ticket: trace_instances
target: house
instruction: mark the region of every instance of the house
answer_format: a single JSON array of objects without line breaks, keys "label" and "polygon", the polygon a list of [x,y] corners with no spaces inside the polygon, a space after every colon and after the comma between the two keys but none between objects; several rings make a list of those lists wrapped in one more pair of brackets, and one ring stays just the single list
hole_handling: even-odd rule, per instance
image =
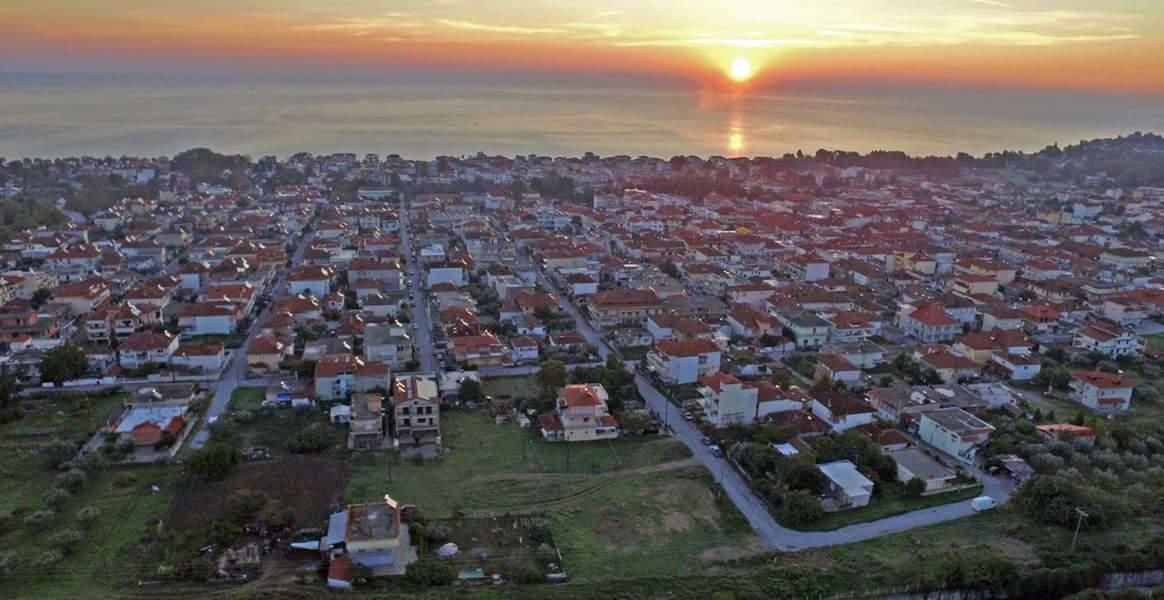
[{"label": "house", "polygon": [[1122,356],[1133,356],[1143,351],[1143,344],[1133,331],[1123,329],[1114,323],[1099,321],[1081,328],[1075,332],[1071,346],[1093,352],[1098,352],[1113,359]]},{"label": "house", "polygon": [[56,302],[68,305],[73,315],[86,315],[105,302],[110,298],[111,288],[105,280],[99,279],[89,279],[84,281],[65,283],[52,290],[53,298]]},{"label": "house", "polygon": [[861,385],[861,370],[842,355],[822,353],[817,355],[817,362],[814,373],[815,378],[826,377],[832,381],[852,386]]},{"label": "house", "polygon": [[123,440],[127,440],[137,447],[155,446],[169,435],[178,443],[186,426],[186,417],[189,407],[185,405],[168,403],[159,405],[137,404],[129,406],[123,411],[115,424],[105,430]]},{"label": "house", "polygon": [[757,389],[757,403],[756,418],[761,419],[777,413],[803,413],[805,408],[811,400],[810,396],[801,388],[797,386],[793,386],[783,389],[769,382],[760,381],[753,384]]},{"label": "house", "polygon": [[396,576],[406,574],[407,565],[417,561],[416,553],[412,548],[407,527],[402,527],[400,505],[386,494],[384,502],[349,505],[346,510],[330,516],[326,535],[316,545],[329,560],[327,575],[328,587],[335,589],[351,589],[355,574],[354,565],[360,565],[368,569],[373,576]]},{"label": "house", "polygon": [[512,353],[513,363],[519,363],[528,362],[537,363],[539,356],[539,345],[537,341],[531,337],[527,336],[519,336],[511,340]]},{"label": "house", "polygon": [[759,389],[754,385],[742,383],[737,377],[720,372],[716,372],[700,378],[700,385],[698,389],[700,396],[699,402],[703,409],[705,419],[718,429],[734,424],[748,425],[754,422],[757,412]]},{"label": "house", "polygon": [[653,290],[619,289],[595,293],[590,299],[588,307],[591,318],[599,327],[610,328],[621,326],[642,326],[647,318],[662,311],[664,303]]},{"label": "house", "polygon": [[174,367],[184,367],[188,369],[208,373],[220,373],[225,363],[225,355],[224,344],[217,342],[207,343],[188,343],[180,344],[177,349],[170,357],[170,365]]},{"label": "house", "polygon": [[862,474],[853,463],[847,460],[841,460],[817,465],[818,469],[825,478],[829,495],[834,498],[839,506],[845,508],[856,508],[868,505],[874,489],[874,483]]},{"label": "house", "polygon": [[881,346],[869,341],[857,341],[853,342],[830,342],[821,348],[821,354],[833,354],[843,357],[859,369],[871,369],[884,362],[885,350]]},{"label": "house", "polygon": [[588,441],[618,438],[619,430],[615,418],[611,415],[607,404],[609,397],[604,387],[600,384],[573,384],[563,387],[558,394],[553,412],[542,414],[539,418],[542,436],[547,441],[563,441],[567,442]]},{"label": "house", "polygon": [[991,357],[991,362],[987,366],[987,370],[998,373],[1010,381],[1028,381],[1036,377],[1041,370],[1041,359],[1035,356],[1020,354],[1004,354],[996,352]]},{"label": "house", "polygon": [[1096,436],[1096,432],[1094,428],[1080,425],[1076,425],[1068,423],[1059,423],[1057,424],[1049,424],[1037,425],[1036,429],[1043,437],[1046,441],[1083,439],[1084,440],[1094,440]]},{"label": "house", "polygon": [[924,369],[931,369],[935,371],[944,383],[950,383],[977,376],[981,367],[971,359],[952,353],[944,349],[925,353],[918,358],[919,365]]},{"label": "house", "polygon": [[995,353],[1023,355],[1030,352],[1031,344],[1024,332],[1011,330],[997,330],[995,331],[964,334],[956,338],[952,350],[955,353],[968,358],[980,365],[984,365],[989,362]]},{"label": "house", "polygon": [[494,333],[487,332],[480,335],[460,336],[450,338],[455,360],[463,366],[474,366],[479,367],[500,366],[510,361],[510,352]]},{"label": "house", "polygon": [[1069,395],[1071,399],[1095,411],[1107,414],[1128,411],[1131,407],[1131,403],[1134,386],[1133,382],[1118,374],[1109,373],[1100,371],[1080,371],[1072,374],[1069,384]]},{"label": "house", "polygon": [[329,267],[310,265],[301,265],[290,270],[286,277],[290,294],[294,295],[305,294],[320,298],[326,297],[332,288],[332,281],[336,273]]},{"label": "house", "polygon": [[918,429],[917,434],[919,439],[930,446],[967,465],[974,465],[978,448],[986,443],[994,430],[993,426],[960,408],[954,407],[923,410],[919,414]]},{"label": "house", "polygon": [[924,483],[924,493],[931,493],[939,491],[949,486],[956,476],[955,471],[945,466],[928,456],[918,448],[908,448],[887,453],[895,462],[897,466],[897,477],[899,481],[904,483],[916,478]]},{"label": "house", "polygon": [[323,357],[316,362],[314,377],[314,388],[316,397],[325,401],[333,401],[346,398],[349,393],[358,392],[370,392],[377,389],[388,390],[390,378],[390,367],[383,362],[369,361],[349,355]]},{"label": "house", "polygon": [[794,340],[798,349],[807,349],[818,348],[828,341],[831,327],[829,323],[814,313],[803,309],[781,309],[776,314],[777,319],[786,331]]},{"label": "house", "polygon": [[744,304],[737,304],[732,306],[727,316],[727,321],[732,331],[732,335],[753,339],[757,339],[766,335],[772,335],[780,333],[778,322],[768,314]]},{"label": "house", "polygon": [[717,345],[707,340],[695,339],[693,340],[667,340],[656,342],[647,355],[647,366],[664,382],[672,384],[694,384],[700,377],[717,372],[720,368],[721,351]]},{"label": "house", "polygon": [[448,283],[459,288],[463,287],[468,283],[465,265],[464,262],[448,261],[429,263],[426,267],[426,287],[431,288],[442,283]]},{"label": "house", "polygon": [[379,393],[357,393],[352,395],[347,446],[351,450],[377,450],[381,448],[384,436],[384,426],[383,395]]},{"label": "house", "polygon": [[899,315],[899,326],[903,332],[916,338],[923,343],[932,343],[952,339],[963,330],[961,322],[950,315],[938,303],[925,303],[913,310]]},{"label": "house", "polygon": [[275,335],[267,334],[255,337],[249,344],[247,357],[248,375],[260,376],[277,372],[281,362],[293,354],[294,346],[289,338],[281,338]]},{"label": "house", "polygon": [[872,423],[876,414],[875,408],[855,394],[843,391],[816,391],[811,393],[811,410],[812,414],[828,425],[832,431],[839,433],[860,425]]},{"label": "house", "polygon": [[178,350],[179,342],[177,337],[167,332],[159,333],[151,331],[143,331],[132,334],[123,341],[119,347],[121,366],[127,369],[134,369],[149,363],[168,364],[172,355]]},{"label": "house", "polygon": [[184,306],[178,314],[179,318],[178,326],[183,336],[206,335],[230,335],[235,331],[241,317],[240,306],[233,303],[203,302]]},{"label": "house", "polygon": [[[262,406],[289,406],[297,408],[312,406],[314,402],[311,396],[311,391],[309,387],[300,385],[298,381],[281,381],[267,387]],[[349,411],[345,414],[350,417],[350,407],[345,406]]]},{"label": "house", "polygon": [[421,375],[405,375],[397,378],[392,387],[391,398],[393,417],[393,428],[396,444],[401,447],[412,447],[441,444],[440,425],[440,409],[441,395],[436,381],[430,377]]},{"label": "house", "polygon": [[407,362],[413,360],[413,342],[405,326],[397,322],[387,322],[385,323],[369,323],[364,326],[363,341],[363,350],[364,358],[370,361],[382,361],[394,369],[402,369]]}]

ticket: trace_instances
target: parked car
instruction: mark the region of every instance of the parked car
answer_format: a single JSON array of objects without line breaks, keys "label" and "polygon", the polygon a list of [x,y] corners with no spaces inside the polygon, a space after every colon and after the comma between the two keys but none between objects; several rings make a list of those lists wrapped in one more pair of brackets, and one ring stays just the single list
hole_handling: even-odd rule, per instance
[{"label": "parked car", "polygon": [[712,444],[709,448],[712,454],[717,457],[723,457],[723,452],[721,448],[717,445]]},{"label": "parked car", "polygon": [[976,512],[980,512],[993,509],[998,505],[996,500],[989,496],[981,496],[972,499],[971,504],[972,509]]},{"label": "parked car", "polygon": [[694,419],[694,414],[689,411],[683,411],[682,416],[685,420],[689,421],[693,421]]},{"label": "parked car", "polygon": [[706,446],[710,446],[714,444],[714,440],[707,436],[703,436],[701,440],[701,443]]}]

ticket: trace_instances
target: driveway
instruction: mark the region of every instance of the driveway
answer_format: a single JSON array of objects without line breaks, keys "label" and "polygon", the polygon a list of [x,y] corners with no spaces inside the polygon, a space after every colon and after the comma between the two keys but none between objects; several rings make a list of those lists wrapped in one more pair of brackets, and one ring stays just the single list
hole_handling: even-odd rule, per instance
[{"label": "driveway", "polygon": [[[831,531],[798,531],[781,526],[770,514],[764,502],[754,493],[740,474],[723,458],[716,457],[701,441],[703,435],[695,426],[682,418],[679,410],[672,406],[645,376],[636,374],[635,383],[646,403],[671,429],[676,437],[688,446],[696,459],[710,471],[728,496],[768,547],[781,551],[791,551],[851,543],[973,515],[969,500],[916,511],[866,523],[857,524]],[[577,330],[596,348],[604,360],[612,352],[600,334],[593,329],[574,306],[544,276],[539,279],[547,289],[554,290],[561,308],[575,318]],[[990,495],[1001,504],[1009,499],[1009,483],[1001,479],[987,476],[983,478],[984,495]]]}]

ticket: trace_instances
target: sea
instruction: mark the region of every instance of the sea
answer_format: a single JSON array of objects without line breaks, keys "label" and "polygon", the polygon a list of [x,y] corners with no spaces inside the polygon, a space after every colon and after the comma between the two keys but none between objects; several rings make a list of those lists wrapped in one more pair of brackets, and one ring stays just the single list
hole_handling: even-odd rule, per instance
[{"label": "sea", "polygon": [[1164,97],[1053,91],[881,87],[715,91],[697,86],[589,85],[568,83],[490,83],[359,81],[276,81],[103,78],[0,76],[0,157],[164,156],[197,146],[254,156],[341,152],[396,154],[415,159],[476,154],[575,156],[584,154],[670,157],[676,155],[773,156],[822,148],[853,151],[900,150],[919,155],[976,154],[1005,150],[1035,151],[1051,143],[1063,144],[1139,131],[1164,131]]}]

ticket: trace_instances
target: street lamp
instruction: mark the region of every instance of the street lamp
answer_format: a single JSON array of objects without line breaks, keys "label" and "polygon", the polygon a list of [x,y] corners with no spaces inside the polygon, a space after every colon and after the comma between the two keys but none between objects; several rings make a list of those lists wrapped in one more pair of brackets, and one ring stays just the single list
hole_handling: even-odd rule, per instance
[{"label": "street lamp", "polygon": [[1074,509],[1078,516],[1077,524],[1074,533],[1070,551],[1073,553],[1075,548],[1081,525],[1084,519],[1088,517],[1088,513],[1077,507]]}]

